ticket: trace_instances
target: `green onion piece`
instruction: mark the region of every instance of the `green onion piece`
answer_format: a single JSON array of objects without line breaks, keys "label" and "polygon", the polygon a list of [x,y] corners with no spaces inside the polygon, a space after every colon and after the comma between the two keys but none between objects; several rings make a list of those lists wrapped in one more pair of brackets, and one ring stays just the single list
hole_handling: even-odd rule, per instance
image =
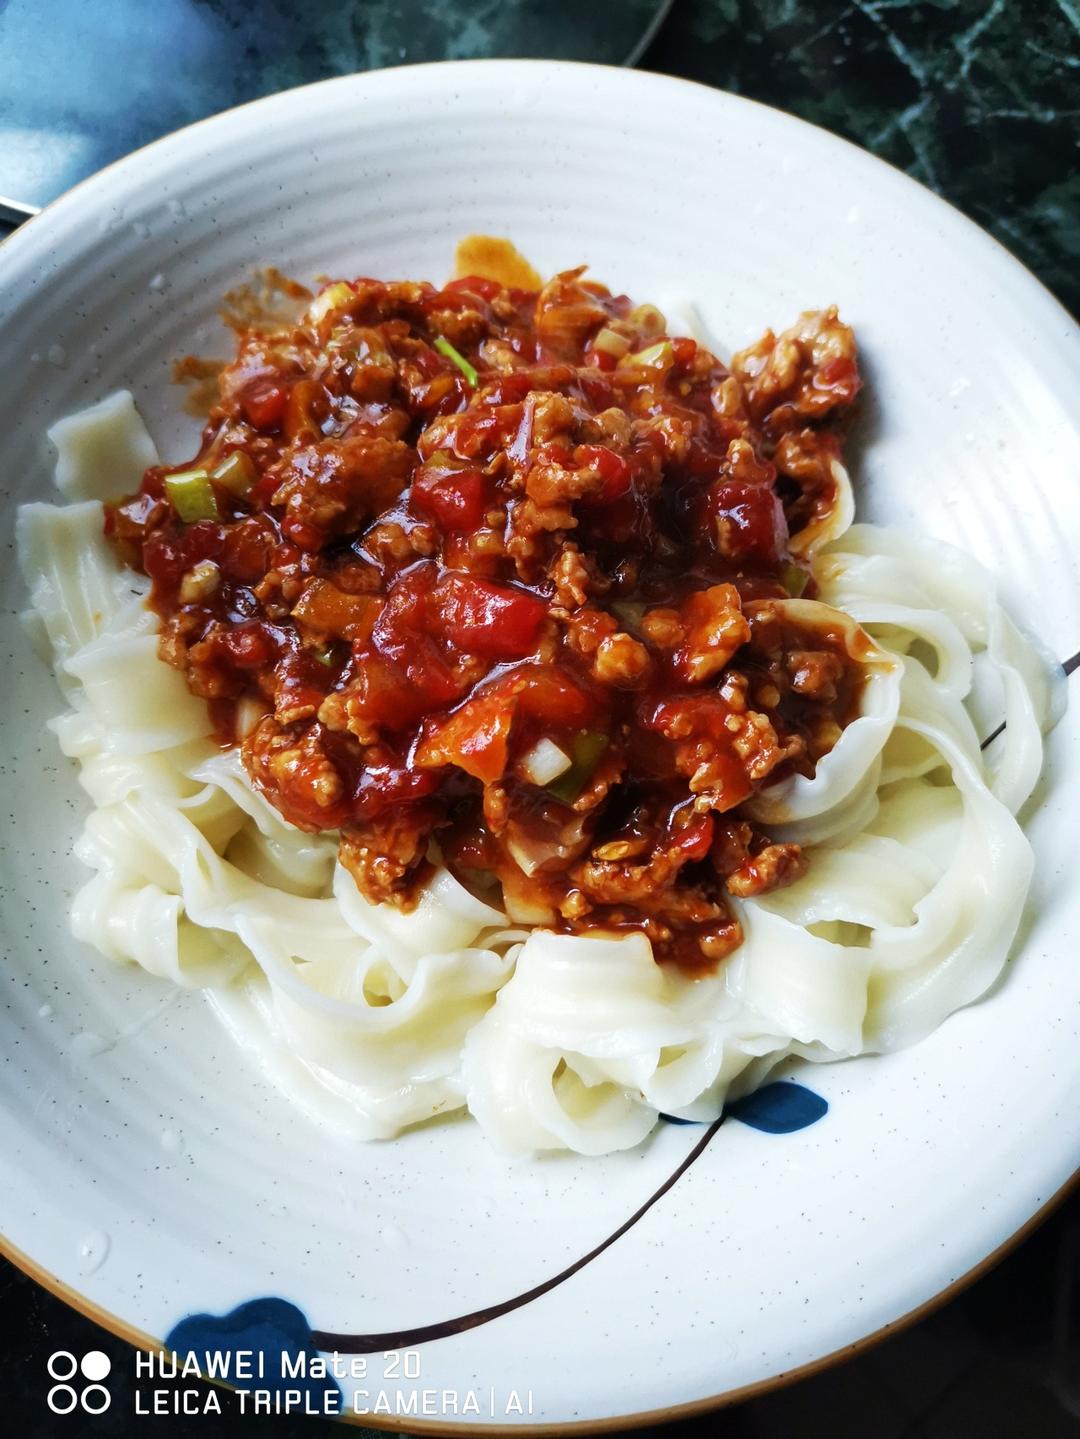
[{"label": "green onion piece", "polygon": [[636,629],[639,625],[647,607],[644,603],[633,601],[616,601],[611,604],[611,608],[625,627]]},{"label": "green onion piece", "polygon": [[788,561],[782,565],[780,573],[780,580],[784,588],[791,597],[796,598],[800,597],[804,592],[810,579],[809,572],[794,562]]},{"label": "green onion piece", "polygon": [[202,468],[189,469],[165,477],[164,483],[167,494],[179,518],[186,523],[219,518],[220,514],[208,471]]},{"label": "green onion piece", "polygon": [[258,475],[253,461],[243,450],[235,450],[211,472],[211,478],[231,493],[239,497],[245,497],[255,485]]},{"label": "green onion piece", "polygon": [[306,318],[309,323],[316,325],[328,314],[349,304],[355,299],[355,292],[348,283],[340,281],[328,285],[312,302],[308,308]]},{"label": "green onion piece", "polygon": [[630,348],[631,341],[629,337],[622,334],[611,326],[605,326],[596,335],[593,340],[593,348],[617,360],[622,358]]},{"label": "green onion piece", "polygon": [[332,644],[325,644],[311,650],[312,658],[322,665],[329,668],[334,666],[336,662],[336,657],[335,646]]},{"label": "green onion piece", "polygon": [[434,348],[450,360],[462,373],[470,388],[476,388],[478,384],[478,374],[474,366],[443,336],[437,336],[434,341]]},{"label": "green onion piece", "polygon": [[674,352],[671,340],[664,340],[649,346],[643,350],[625,355],[619,362],[620,367],[643,367],[666,371],[674,362]]},{"label": "green onion piece", "polygon": [[573,764],[567,771],[546,787],[548,793],[564,804],[570,804],[577,799],[591,778],[609,743],[608,735],[602,731],[582,730],[574,737],[571,748]]},{"label": "green onion piece", "polygon": [[627,317],[627,322],[645,336],[662,334],[665,330],[667,322],[662,312],[653,305],[649,304],[643,304],[634,308]]}]

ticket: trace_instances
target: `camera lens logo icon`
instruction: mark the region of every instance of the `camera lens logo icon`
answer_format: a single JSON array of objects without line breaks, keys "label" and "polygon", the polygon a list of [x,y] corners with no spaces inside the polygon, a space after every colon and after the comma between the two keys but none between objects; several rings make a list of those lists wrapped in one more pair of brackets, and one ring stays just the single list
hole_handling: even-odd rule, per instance
[{"label": "camera lens logo icon", "polygon": [[72,1413],[79,1406],[89,1414],[103,1414],[111,1405],[111,1395],[102,1382],[111,1373],[111,1360],[103,1351],[92,1350],[87,1353],[79,1360],[69,1351],[57,1351],[50,1356],[46,1366],[50,1377],[57,1381],[47,1394],[47,1404],[51,1411],[60,1415]]}]

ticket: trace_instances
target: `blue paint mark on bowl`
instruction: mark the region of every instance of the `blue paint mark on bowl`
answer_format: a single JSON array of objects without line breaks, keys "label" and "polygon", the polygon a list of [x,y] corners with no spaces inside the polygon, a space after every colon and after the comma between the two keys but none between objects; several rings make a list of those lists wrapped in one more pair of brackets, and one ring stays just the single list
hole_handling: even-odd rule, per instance
[{"label": "blue paint mark on bowl", "polygon": [[[218,1378],[239,1389],[279,1392],[289,1389],[310,1397],[316,1412],[337,1412],[326,1408],[322,1398],[329,1392],[341,1393],[334,1378],[321,1372],[325,1363],[312,1342],[310,1325],[299,1307],[280,1298],[266,1297],[249,1301],[222,1315],[196,1314],[181,1320],[169,1333],[164,1343],[182,1362],[191,1354],[205,1377]],[[299,1368],[300,1355],[306,1356],[303,1368]],[[287,1361],[291,1373],[284,1373]]]},{"label": "blue paint mark on bowl", "polygon": [[[825,1099],[811,1090],[793,1081],[776,1081],[724,1107],[724,1119],[731,1118],[769,1134],[787,1134],[808,1127],[824,1117],[829,1107]],[[678,1125],[688,1125],[710,1122],[692,1120],[661,1112],[659,1118],[668,1123]]]},{"label": "blue paint mark on bowl", "polygon": [[769,1084],[727,1106],[725,1112],[726,1116],[769,1134],[788,1134],[805,1128],[819,1121],[828,1111],[828,1103],[824,1098],[802,1085],[792,1081],[777,1081]]}]

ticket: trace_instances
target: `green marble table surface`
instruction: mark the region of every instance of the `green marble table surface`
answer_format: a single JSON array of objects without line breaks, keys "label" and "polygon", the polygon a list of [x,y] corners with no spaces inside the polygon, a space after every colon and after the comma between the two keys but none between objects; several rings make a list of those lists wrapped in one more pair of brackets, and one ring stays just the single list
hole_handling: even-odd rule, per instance
[{"label": "green marble table surface", "polygon": [[1076,0],[829,0],[822,4],[792,0],[677,0],[642,63],[645,67],[701,81],[783,109],[856,142],[934,189],[978,222],[1021,259],[1076,316],[1080,316],[1080,3]]}]

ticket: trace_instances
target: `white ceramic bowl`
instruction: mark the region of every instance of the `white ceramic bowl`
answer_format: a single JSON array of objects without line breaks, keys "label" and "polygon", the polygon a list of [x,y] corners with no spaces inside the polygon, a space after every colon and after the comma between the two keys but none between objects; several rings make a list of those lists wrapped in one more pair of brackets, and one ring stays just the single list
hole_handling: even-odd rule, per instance
[{"label": "white ceramic bowl", "polygon": [[[480,62],[394,70],[342,79],[259,102],[164,139],[77,187],[0,247],[0,472],[9,555],[14,504],[50,493],[48,422],[123,385],[131,386],[166,455],[186,456],[195,430],[168,379],[173,357],[224,349],[214,316],[221,293],[267,261],[289,272],[444,278],[458,237],[473,230],[509,235],[543,272],[588,260],[596,276],[642,300],[694,296],[712,333],[733,348],[809,306],[836,301],[860,337],[870,388],[855,479],[861,513],[961,543],[1001,575],[1006,596],[1064,658],[1080,647],[1080,439],[1072,416],[1080,383],[1080,346],[1071,320],[1013,259],[963,218],[901,175],[821,131],[739,99],[659,76],[547,63]],[[446,1322],[541,1286],[611,1236],[682,1163],[701,1131],[665,1126],[645,1149],[600,1160],[502,1161],[467,1121],[426,1128],[391,1143],[350,1147],[291,1111],[218,1027],[200,999],[108,964],[68,938],[66,907],[81,874],[69,848],[85,803],[44,724],[59,700],[14,618],[24,601],[10,558],[4,568],[3,1066],[0,1070],[1,1229],[16,1261],[120,1333],[163,1339],[185,1315],[280,1295],[317,1330],[378,1335]],[[1051,738],[1046,783],[1027,824],[1039,859],[1029,918],[1015,962],[994,992],[912,1051],[801,1075],[831,1106],[819,1124],[783,1137],[727,1122],[675,1185],[596,1258],[539,1297],[487,1322],[416,1345],[422,1378],[396,1378],[375,1355],[366,1389],[471,1391],[495,1390],[500,1422],[593,1423],[713,1401],[792,1374],[897,1323],[981,1265],[1050,1202],[1080,1162],[1079,888],[1068,883],[1080,786],[1077,705]],[[508,1390],[532,1391],[532,1414],[504,1413]],[[294,1310],[262,1308],[246,1317],[288,1327]],[[421,1405],[408,1429],[456,1419]]]}]

